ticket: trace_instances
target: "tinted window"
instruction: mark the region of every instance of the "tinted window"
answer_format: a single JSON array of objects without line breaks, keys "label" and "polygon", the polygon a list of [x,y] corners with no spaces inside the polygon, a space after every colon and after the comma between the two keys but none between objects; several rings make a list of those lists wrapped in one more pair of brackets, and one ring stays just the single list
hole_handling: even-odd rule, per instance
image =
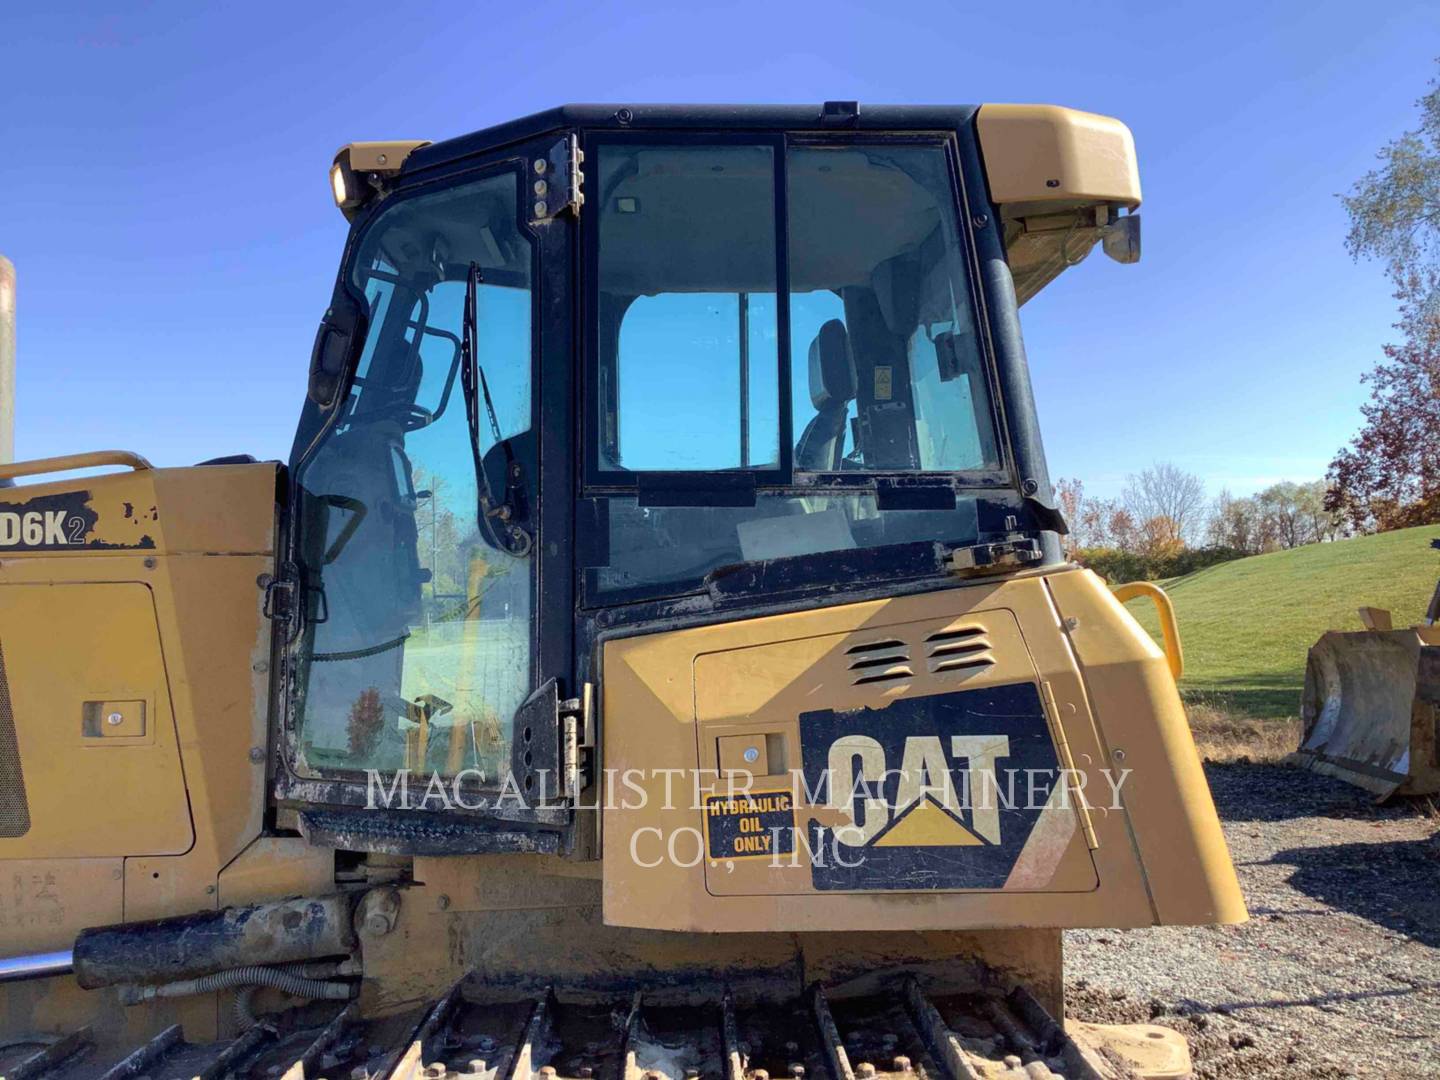
[{"label": "tinted window", "polygon": [[792,148],[787,155],[790,277],[792,393],[797,471],[968,471],[1000,467],[983,359],[972,306],[944,146],[863,145]]},{"label": "tinted window", "polygon": [[961,498],[953,511],[880,511],[872,494],[796,495],[761,491],[753,507],[641,507],[633,496],[606,497],[604,558],[595,558],[592,544],[582,544],[581,564],[588,568],[586,587],[590,599],[625,591],[654,592],[656,586],[670,586],[682,591],[697,589],[704,576],[718,568],[747,562],[926,541],[961,544],[973,542],[977,531],[976,502]]},{"label": "tinted window", "polygon": [[779,462],[779,413],[774,154],[768,146],[604,146],[600,148],[598,332],[599,362],[598,468],[601,472],[714,470],[774,466]]},{"label": "tinted window", "polygon": [[[649,595],[693,589],[707,573],[731,564],[926,541],[973,543],[980,529],[976,502],[959,497],[954,509],[923,509],[870,491],[870,474],[994,472],[1000,468],[986,365],[972,305],[968,256],[958,229],[957,198],[945,143],[919,139],[789,147],[780,185],[774,145],[645,145],[603,142],[596,148],[599,175],[595,347],[597,398],[590,479],[622,489],[630,472],[756,470],[754,505],[708,505],[704,478],[678,490],[700,505],[643,505],[635,495],[597,495],[583,511],[595,524],[580,546],[586,596]],[[787,244],[775,243],[775,187],[783,187]],[[788,350],[789,376],[781,385],[780,350]]]},{"label": "tinted window", "polygon": [[302,552],[313,614],[301,654],[299,736],[302,770],[475,769],[494,782],[509,760],[512,716],[530,688],[533,560],[498,544],[477,516],[477,479],[458,373],[465,280],[471,263],[478,265],[477,350],[494,410],[493,428],[487,410],[478,426],[481,453],[503,483],[505,453],[532,464],[530,242],[517,226],[517,177],[509,173],[397,203],[381,215],[362,238],[351,281],[370,303],[369,329],[351,391],[317,449],[299,466]]}]

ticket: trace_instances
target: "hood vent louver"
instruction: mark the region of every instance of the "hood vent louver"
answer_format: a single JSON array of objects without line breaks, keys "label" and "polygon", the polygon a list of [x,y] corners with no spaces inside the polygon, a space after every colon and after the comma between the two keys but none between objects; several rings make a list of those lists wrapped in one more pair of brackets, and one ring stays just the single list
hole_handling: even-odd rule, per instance
[{"label": "hood vent louver", "polygon": [[976,625],[970,625],[933,633],[925,638],[928,670],[935,674],[972,671],[993,666],[994,658],[989,639],[984,627]]},{"label": "hood vent louver", "polygon": [[892,638],[854,645],[846,650],[849,670],[857,674],[851,685],[899,682],[913,677],[909,646],[903,641]]},{"label": "hood vent louver", "polygon": [[[843,649],[842,659],[852,686],[874,686],[881,690],[911,684],[919,688],[929,681],[938,679],[946,683],[972,676],[995,666],[996,659],[987,627],[975,622],[962,622],[907,641],[897,635],[858,642]],[[891,634],[904,633],[911,628],[887,628]]]}]

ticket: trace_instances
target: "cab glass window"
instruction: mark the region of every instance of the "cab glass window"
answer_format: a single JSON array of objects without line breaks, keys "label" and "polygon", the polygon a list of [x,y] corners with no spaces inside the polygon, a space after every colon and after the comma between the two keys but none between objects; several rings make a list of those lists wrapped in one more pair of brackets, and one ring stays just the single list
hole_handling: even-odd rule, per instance
[{"label": "cab glass window", "polygon": [[953,472],[996,470],[1000,465],[987,380],[957,223],[950,173],[944,145],[857,144],[790,148],[787,155],[792,396],[796,471]]},{"label": "cab glass window", "polygon": [[598,381],[598,470],[615,478],[629,472],[678,472],[776,467],[780,458],[774,150],[770,146],[604,145],[599,154]]},{"label": "cab glass window", "polygon": [[705,145],[702,138],[658,144],[619,137],[597,139],[598,212],[594,220],[591,453],[581,513],[595,526],[580,533],[583,602],[693,591],[723,567],[830,552],[935,543],[974,544],[980,530],[977,503],[962,490],[1004,482],[986,356],[978,328],[948,143],[933,137],[816,140],[773,136]]},{"label": "cab glass window", "polygon": [[[518,227],[518,176],[510,172],[398,202],[382,213],[359,240],[349,282],[368,304],[368,332],[350,391],[320,443],[298,466],[301,550],[309,614],[299,656],[298,770],[312,775],[368,770],[474,770],[494,784],[509,761],[512,716],[531,688],[533,560],[477,513],[476,452],[499,491],[513,467],[533,477],[531,370],[531,243]],[[491,407],[479,406],[478,447],[472,448],[459,369],[466,285],[473,265],[476,275],[476,342]]]}]

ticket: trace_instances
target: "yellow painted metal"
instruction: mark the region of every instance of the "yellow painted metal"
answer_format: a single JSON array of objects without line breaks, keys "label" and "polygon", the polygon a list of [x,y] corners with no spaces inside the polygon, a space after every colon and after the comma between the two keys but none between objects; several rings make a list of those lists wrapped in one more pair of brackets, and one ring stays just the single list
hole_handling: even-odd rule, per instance
[{"label": "yellow painted metal", "polygon": [[984,105],[978,110],[976,124],[991,199],[997,204],[1004,234],[1007,259],[1018,303],[1023,305],[1067,269],[1079,263],[1113,229],[1124,238],[1118,250],[1130,250],[1140,221],[1119,223],[1118,210],[1140,205],[1141,193],[1133,138],[1123,123],[1108,117],[1047,105]]},{"label": "yellow painted metal", "polygon": [[747,773],[751,775],[770,775],[771,771],[767,750],[767,735],[731,735],[717,737],[718,768],[721,774],[738,773]]},{"label": "yellow painted metal", "polygon": [[408,157],[414,150],[430,144],[428,140],[393,140],[348,143],[335,154],[335,162],[345,161],[355,172],[370,172],[391,173],[399,171]]},{"label": "yellow painted metal", "polygon": [[330,849],[314,846],[301,837],[260,836],[256,839],[219,873],[218,906],[225,907],[293,897],[322,896],[335,892],[334,867],[334,852]]},{"label": "yellow painted metal", "polygon": [[121,450],[104,450],[15,462],[0,462],[0,478],[10,479],[108,466],[127,466],[136,470],[147,470],[153,467],[146,459],[133,452]]},{"label": "yellow painted metal", "polygon": [[[78,928],[119,922],[123,916],[123,857],[95,858],[5,858],[0,865],[0,938],[4,955],[17,955],[69,948]],[[95,807],[86,802],[93,815]]]},{"label": "yellow painted metal", "polygon": [[[0,591],[0,646],[4,656],[31,826],[25,835],[0,839],[0,869],[6,859],[54,859],[141,855],[179,855],[190,848],[194,839],[174,715],[170,702],[152,588],[144,581],[21,583],[7,565]],[[148,731],[140,732],[138,716],[129,723],[134,733],[110,738],[86,737],[86,704],[116,699],[137,703],[155,719]],[[110,727],[101,715],[98,730]]]},{"label": "yellow painted metal", "polygon": [[1051,105],[985,104],[979,108],[976,123],[991,199],[1003,208],[1039,208],[1089,203],[1114,203],[1134,209],[1142,201],[1134,140],[1126,124],[1109,117]]},{"label": "yellow painted metal", "polygon": [[1358,613],[1365,630],[1373,630],[1388,631],[1394,628],[1392,614],[1390,610],[1367,606],[1358,609]]},{"label": "yellow painted metal", "polygon": [[[1045,582],[1061,620],[1076,619],[1064,638],[1083,672],[1085,697],[1096,727],[1101,758],[1129,774],[1120,796],[1129,836],[1142,863],[1156,923],[1193,924],[1242,922],[1248,917],[1190,728],[1166,656],[1094,573],[1075,570],[1046,575]],[[1115,813],[1107,813],[1096,820],[1104,852],[1106,826]]]},{"label": "yellow painted metal", "polygon": [[[32,823],[27,835],[0,839],[0,875],[43,859],[54,874],[57,903],[48,920],[27,937],[26,948],[68,948],[78,930],[99,923],[164,916],[216,906],[218,872],[260,833],[264,812],[271,624],[262,616],[264,576],[273,573],[275,466],[258,464],[181,469],[150,469],[33,484],[7,490],[7,501],[18,504],[82,492],[95,519],[88,546],[0,554],[0,630]],[[142,702],[146,719],[144,734],[89,739],[83,735],[86,702]],[[82,455],[54,461],[90,466],[96,456]]]},{"label": "yellow painted metal", "polygon": [[[1242,921],[1246,912],[1166,658],[1092,572],[1068,569],[981,582],[949,590],[610,641],[604,648],[604,757],[611,786],[604,803],[604,918],[610,924],[688,931],[925,929],[932,928],[1113,926]],[[865,708],[867,689],[837,677],[846,649],[866,640],[909,640],[923,629],[949,625],[982,627],[995,663],[966,681],[967,688],[1026,680],[1048,685],[1044,700],[1092,803],[1093,836],[1063,816],[1035,859],[1004,890],[891,894],[816,892],[806,876],[763,860],[736,860],[731,868],[684,864],[694,852],[651,860],[644,845],[699,829],[700,817],[687,790],[667,798],[667,777],[655,775],[656,765],[717,771],[717,738],[739,734],[779,734],[795,744],[794,719],[803,708]],[[889,695],[937,693],[943,687],[919,677]],[[1112,780],[1122,786],[1115,800],[1099,798]],[[787,778],[756,777],[756,789]]]},{"label": "yellow painted metal", "polygon": [[1123,604],[1138,596],[1147,596],[1156,607],[1162,633],[1164,650],[1172,676],[1177,681],[1183,677],[1184,667],[1183,649],[1173,605],[1167,593],[1160,587],[1150,582],[1138,581],[1117,586],[1112,590],[1116,599]]},{"label": "yellow painted metal", "polygon": [[96,738],[138,740],[146,736],[146,702],[142,700],[110,701],[86,701],[82,707],[82,735],[86,738]]},{"label": "yellow painted metal", "polygon": [[[5,492],[11,504],[81,493],[95,519],[86,544],[52,550],[0,552],[0,630],[32,823],[27,835],[0,839],[0,880],[23,883],[23,888],[0,890],[0,936],[7,954],[68,948],[85,927],[175,915],[218,906],[221,871],[260,835],[264,815],[271,624],[262,615],[264,584],[274,571],[276,466],[260,464],[153,470],[138,458],[79,455],[19,465],[21,475],[103,464],[130,464],[134,471],[29,484]],[[154,1026],[182,1021],[190,1038],[214,1037],[218,1013],[213,994],[124,1010],[111,992],[80,992],[68,978],[5,986],[0,1001],[6,1032],[68,1032],[84,1025],[134,1041]],[[145,733],[100,739],[83,736],[85,703],[144,703]],[[236,896],[297,887],[293,861],[276,857],[268,866],[246,861],[231,874]]]},{"label": "yellow painted metal", "polygon": [[375,194],[376,189],[369,181],[376,177],[386,177],[399,172],[410,152],[429,143],[423,140],[400,140],[396,141],[349,143],[338,150],[329,171],[330,182],[335,203],[348,220],[352,220],[361,205]]}]

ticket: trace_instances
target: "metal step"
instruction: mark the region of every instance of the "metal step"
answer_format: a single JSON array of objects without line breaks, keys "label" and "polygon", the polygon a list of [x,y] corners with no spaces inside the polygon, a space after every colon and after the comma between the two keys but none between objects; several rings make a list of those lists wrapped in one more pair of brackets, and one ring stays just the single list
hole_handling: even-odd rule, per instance
[{"label": "metal step", "polygon": [[0,1080],[222,1080],[254,1077],[269,1080],[418,1080],[423,1077],[485,1080],[999,1080],[1124,1078],[1129,1071],[1073,1041],[1024,989],[930,998],[913,979],[861,997],[829,996],[818,984],[792,1001],[738,1004],[723,990],[709,1005],[647,1006],[643,990],[611,1001],[571,1000],[553,988],[533,999],[499,997],[471,974],[437,1000],[398,1016],[366,1020],[353,1003],[316,1023],[314,1009],[271,1017],[238,1038],[211,1044],[190,1044],[177,1025],[122,1055],[101,1055],[87,1030],[27,1051],[15,1061],[0,1060]]}]

